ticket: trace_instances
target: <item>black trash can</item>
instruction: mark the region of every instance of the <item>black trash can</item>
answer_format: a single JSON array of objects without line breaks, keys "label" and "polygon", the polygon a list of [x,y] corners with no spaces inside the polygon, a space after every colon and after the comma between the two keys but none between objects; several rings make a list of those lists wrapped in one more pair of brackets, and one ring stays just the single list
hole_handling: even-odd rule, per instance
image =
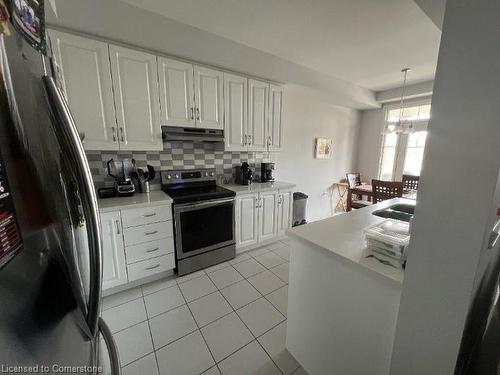
[{"label": "black trash can", "polygon": [[308,196],[301,192],[293,192],[293,225],[291,226],[296,226],[306,224],[306,208],[307,200]]}]

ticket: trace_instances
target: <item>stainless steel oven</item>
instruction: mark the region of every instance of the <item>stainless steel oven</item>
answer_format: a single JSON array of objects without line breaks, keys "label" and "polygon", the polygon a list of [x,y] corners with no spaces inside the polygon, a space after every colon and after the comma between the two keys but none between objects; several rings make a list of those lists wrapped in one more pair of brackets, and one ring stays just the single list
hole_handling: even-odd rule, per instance
[{"label": "stainless steel oven", "polygon": [[194,170],[179,170],[161,171],[162,188],[173,200],[174,238],[175,242],[177,273],[182,275],[232,259],[235,255],[235,192],[216,185],[215,169],[196,169]]},{"label": "stainless steel oven", "polygon": [[175,243],[177,259],[182,259],[207,252],[216,249],[235,244],[234,225],[234,198],[224,198],[211,200],[180,204],[174,204],[174,220],[176,244]]}]

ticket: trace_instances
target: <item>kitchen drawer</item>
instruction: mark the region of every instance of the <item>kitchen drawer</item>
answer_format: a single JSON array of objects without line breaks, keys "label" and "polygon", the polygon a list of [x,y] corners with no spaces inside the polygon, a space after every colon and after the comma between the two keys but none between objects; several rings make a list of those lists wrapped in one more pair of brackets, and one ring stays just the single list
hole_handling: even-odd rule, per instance
[{"label": "kitchen drawer", "polygon": [[141,243],[153,241],[173,236],[173,229],[171,220],[165,222],[155,223],[141,226],[128,228],[124,229],[124,238],[125,246],[135,245]]},{"label": "kitchen drawer", "polygon": [[168,254],[174,252],[174,244],[173,237],[170,237],[162,239],[148,242],[130,246],[127,246],[125,249],[127,264],[129,264],[159,256]]},{"label": "kitchen drawer", "polygon": [[127,266],[128,274],[128,281],[130,282],[153,275],[162,272],[174,269],[175,267],[175,259],[174,253],[150,259],[132,264]]},{"label": "kitchen drawer", "polygon": [[127,209],[121,211],[122,219],[122,223],[124,228],[133,227],[147,224],[160,222],[170,220],[172,219],[171,205],[170,204],[166,205],[154,206],[143,208]]}]

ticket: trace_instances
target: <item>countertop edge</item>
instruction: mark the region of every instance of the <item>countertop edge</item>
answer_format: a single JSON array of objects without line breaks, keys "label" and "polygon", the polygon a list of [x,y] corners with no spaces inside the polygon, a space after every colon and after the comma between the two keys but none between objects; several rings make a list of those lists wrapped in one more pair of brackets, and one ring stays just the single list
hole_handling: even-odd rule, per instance
[{"label": "countertop edge", "polygon": [[275,181],[270,187],[269,183],[253,183],[250,185],[239,185],[233,184],[221,185],[225,188],[235,192],[237,196],[238,195],[243,195],[256,193],[260,192],[277,190],[284,189],[293,189],[296,185],[296,184],[285,182],[279,181]]}]

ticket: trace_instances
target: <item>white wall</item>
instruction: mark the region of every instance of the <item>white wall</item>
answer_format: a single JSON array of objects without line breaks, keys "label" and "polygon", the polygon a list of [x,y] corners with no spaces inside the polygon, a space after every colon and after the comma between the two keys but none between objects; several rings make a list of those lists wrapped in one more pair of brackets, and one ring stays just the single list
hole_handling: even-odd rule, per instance
[{"label": "white wall", "polygon": [[385,114],[383,109],[375,109],[373,110],[361,111],[360,118],[359,136],[357,146],[357,159],[356,170],[359,171],[363,180],[368,182],[378,177],[378,169],[381,151],[382,133],[384,125]]},{"label": "white wall", "polygon": [[[296,191],[301,191],[309,195],[307,214],[307,221],[314,221],[330,216],[337,200],[336,190],[332,196],[331,185],[340,179],[345,178],[345,174],[353,169],[355,162],[359,112],[354,110],[329,104],[321,101],[321,97],[316,96],[304,88],[294,85],[287,85],[285,89],[284,104],[284,147],[282,151],[273,156],[276,166],[276,177],[280,180],[294,182],[297,186]],[[331,159],[314,159],[314,142],[316,137],[327,137],[333,139],[333,155]]]},{"label": "white wall", "polygon": [[[482,280],[477,273],[481,252],[491,231],[496,209],[494,198],[500,164],[500,148],[498,144],[500,137],[500,76],[497,71],[500,64],[500,29],[498,25],[499,1],[477,1],[447,0],[432,105],[432,117],[429,124],[427,142],[402,294],[392,360],[391,375],[417,375],[428,374],[450,375],[466,373],[459,371],[455,372],[455,365],[461,342],[464,325],[470,306],[475,281]],[[498,252],[497,248],[490,253]]]}]

